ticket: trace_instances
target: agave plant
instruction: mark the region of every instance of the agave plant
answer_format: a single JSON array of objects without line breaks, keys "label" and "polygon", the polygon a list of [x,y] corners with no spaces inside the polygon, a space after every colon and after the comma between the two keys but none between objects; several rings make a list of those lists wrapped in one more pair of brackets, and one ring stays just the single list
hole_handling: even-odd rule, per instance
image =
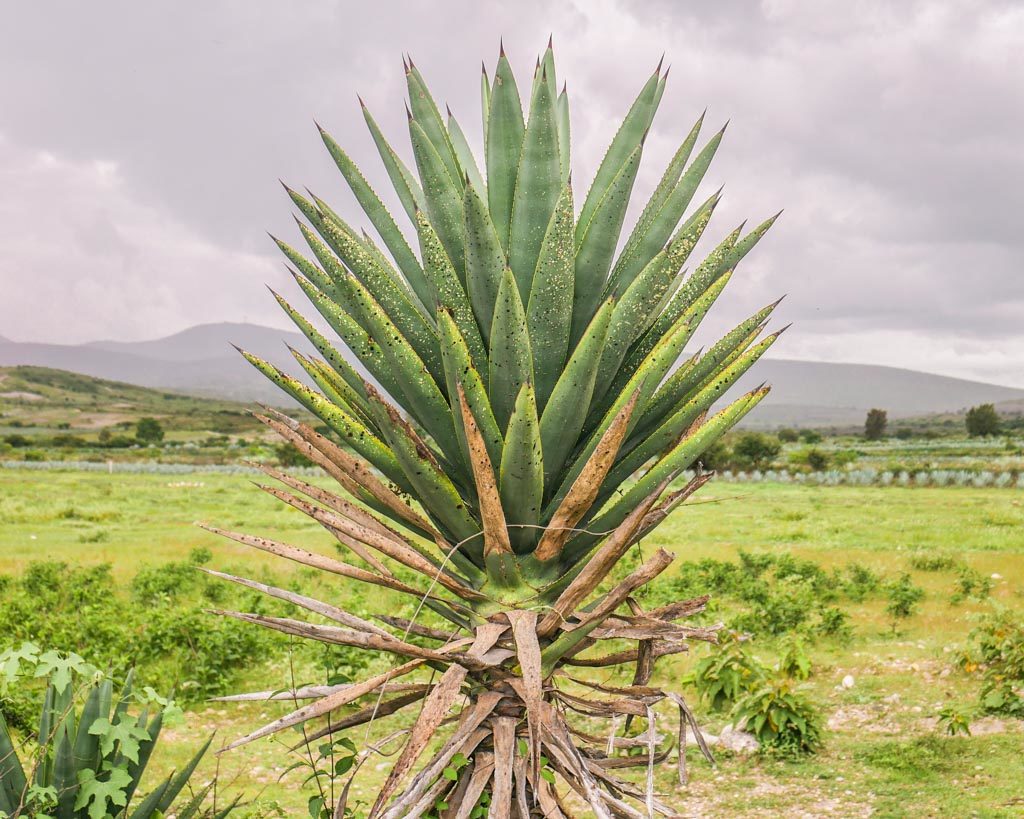
[{"label": "agave plant", "polygon": [[[352,557],[352,563],[247,534],[211,529],[262,551],[413,598],[451,625],[443,630],[385,615],[380,625],[296,593],[224,575],[323,617],[331,624],[234,612],[222,613],[303,638],[393,654],[404,662],[360,683],[289,692],[314,701],[239,740],[233,746],[334,714],[316,738],[362,725],[418,703],[418,715],[369,815],[374,816],[468,815],[485,792],[494,816],[564,816],[566,787],[576,792],[598,816],[639,816],[630,799],[671,814],[651,792],[616,775],[615,768],[664,760],[669,749],[655,748],[655,704],[665,701],[680,709],[680,743],[693,719],[680,696],[650,686],[656,658],[685,651],[690,640],[714,640],[714,632],[677,622],[704,609],[706,597],[644,611],[633,596],[674,559],[659,549],[628,574],[614,571],[629,550],[708,479],[707,473],[674,487],[673,482],[767,394],[763,385],[710,415],[725,391],[772,345],[779,333],[761,338],[774,303],[757,312],[704,352],[686,353],[691,338],[745,256],[775,220],[731,231],[689,275],[683,268],[709,223],[721,192],[689,209],[725,129],[698,148],[703,116],[687,134],[618,253],[620,236],[648,132],[669,75],[658,65],[631,106],[577,210],[570,168],[569,100],[558,88],[551,43],[533,72],[527,115],[504,49],[491,81],[485,68],[481,83],[485,153],[481,169],[455,116],[441,114],[416,65],[405,62],[414,174],[386,140],[364,103],[362,112],[415,239],[411,241],[345,151],[321,128],[320,135],[378,238],[356,229],[319,197],[288,189],[309,254],[278,240],[299,287],[342,343],[330,339],[279,295],[276,299],[321,356],[293,355],[308,378],[304,383],[243,350],[244,357],[329,428],[329,435],[272,410],[257,417],[333,477],[343,491],[329,491],[267,466],[268,492],[320,523]],[[606,742],[574,724],[573,714],[647,722],[647,733]],[[613,667],[635,665],[632,684],[618,687],[590,682],[572,669]],[[432,757],[422,757],[442,725],[451,728]],[[601,651],[610,639],[637,641],[631,650]],[[421,669],[430,680],[395,682]],[[362,708],[340,717],[334,711],[362,702]],[[469,760],[453,779],[451,760]]]},{"label": "agave plant", "polygon": [[[135,798],[161,732],[166,708],[158,702],[148,704],[138,715],[128,713],[133,701],[133,675],[130,671],[115,702],[113,684],[110,678],[92,682],[81,692],[74,688],[67,665],[52,674],[45,695],[34,752],[20,760],[14,738],[0,713],[0,817],[51,817],[55,819],[148,819],[166,814],[176,802],[175,815],[182,819],[204,816],[226,817],[240,800],[236,799],[226,808],[210,813],[202,805],[216,784],[212,781],[179,799],[211,743],[210,737],[180,771],[170,773],[142,798]],[[19,655],[8,653],[17,665]]]}]

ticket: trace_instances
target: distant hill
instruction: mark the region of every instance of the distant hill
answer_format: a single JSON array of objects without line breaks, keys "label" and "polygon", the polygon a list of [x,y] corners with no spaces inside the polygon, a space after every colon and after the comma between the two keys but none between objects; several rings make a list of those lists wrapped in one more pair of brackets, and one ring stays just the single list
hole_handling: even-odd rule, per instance
[{"label": "distant hill", "polygon": [[66,371],[35,366],[0,367],[0,431],[29,433],[66,430],[77,435],[88,435],[103,429],[132,428],[138,419],[145,416],[157,417],[166,429],[225,434],[262,433],[262,425],[249,415],[250,404],[158,390]]},{"label": "distant hill", "polygon": [[141,342],[122,342],[102,341],[79,345],[62,345],[0,341],[0,365],[32,365],[59,369],[147,387],[173,389],[196,395],[217,397],[243,401],[282,402],[281,392],[241,358],[231,345],[236,344],[290,371],[298,368],[287,349],[286,344],[310,352],[309,344],[301,334],[249,324],[220,323],[197,326],[165,338]]},{"label": "distant hill", "polygon": [[[61,369],[132,384],[245,401],[282,401],[280,392],[240,358],[230,346],[233,342],[292,372],[298,370],[284,344],[309,351],[309,345],[301,334],[251,324],[223,323],[197,326],[168,337],[144,342],[101,341],[80,345],[56,345],[14,342],[0,338],[0,365],[28,364]],[[747,419],[748,426],[844,426],[861,423],[868,408],[885,408],[892,419],[958,411],[974,404],[1024,401],[1024,390],[902,369],[870,365],[763,359],[734,389],[748,389],[765,380],[774,385],[770,397]]]}]

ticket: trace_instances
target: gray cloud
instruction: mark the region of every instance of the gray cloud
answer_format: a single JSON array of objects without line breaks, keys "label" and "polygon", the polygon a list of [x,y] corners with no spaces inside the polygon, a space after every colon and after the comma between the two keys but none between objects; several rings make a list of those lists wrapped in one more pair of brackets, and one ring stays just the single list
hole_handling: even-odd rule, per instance
[{"label": "gray cloud", "polygon": [[787,291],[780,318],[796,321],[780,355],[893,364],[1024,385],[1024,237],[1019,224],[1024,207],[1024,108],[1024,10],[1010,2],[749,2],[697,3],[582,0],[560,4],[253,2],[80,4],[69,2],[12,6],[0,39],[0,89],[0,271],[0,334],[18,339],[57,341],[153,337],[202,321],[244,319],[281,324],[260,283],[284,284],[283,272],[263,230],[294,236],[278,177],[312,188],[361,223],[315,134],[314,116],[344,144],[381,189],[386,183],[354,98],[360,92],[397,145],[406,144],[400,54],[411,52],[440,99],[448,101],[468,132],[479,131],[478,61],[492,65],[500,35],[524,82],[549,31],[555,38],[560,76],[567,78],[573,107],[574,179],[588,180],[624,110],[664,50],[673,70],[648,146],[637,196],[655,184],[665,160],[706,105],[708,133],[733,118],[707,188],[727,187],[713,226],[713,241],[744,218],[758,221],[784,205],[787,212],[736,277],[709,331],[731,324]]}]

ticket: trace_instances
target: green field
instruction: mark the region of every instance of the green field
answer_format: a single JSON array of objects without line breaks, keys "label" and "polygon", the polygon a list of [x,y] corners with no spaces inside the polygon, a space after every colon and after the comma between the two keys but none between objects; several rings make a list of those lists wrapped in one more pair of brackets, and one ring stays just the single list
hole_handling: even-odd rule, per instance
[{"label": "green field", "polygon": [[[1010,719],[975,719],[973,736],[949,738],[935,728],[935,714],[945,703],[976,703],[980,681],[959,671],[953,659],[981,614],[998,605],[1024,612],[1024,501],[1015,490],[957,488],[925,489],[710,484],[642,545],[645,550],[664,545],[683,560],[734,560],[741,551],[793,555],[832,570],[856,562],[889,579],[906,570],[926,594],[919,612],[893,630],[880,595],[842,604],[849,613],[854,637],[847,643],[820,637],[809,650],[815,665],[805,691],[823,709],[828,725],[821,753],[801,760],[721,755],[715,771],[692,754],[692,784],[676,793],[668,764],[657,774],[664,790],[684,815],[1015,816],[1024,808],[1024,788],[1020,776],[1021,722]],[[31,561],[58,560],[73,564],[110,563],[121,593],[142,567],[182,560],[195,545],[210,548],[212,568],[244,568],[249,576],[265,573],[300,588],[315,584],[337,602],[352,600],[347,588],[332,579],[320,580],[195,528],[193,521],[210,521],[330,552],[331,538],[300,515],[261,493],[243,475],[135,475],[1,470],[0,475],[0,574],[18,577]],[[276,781],[290,761],[280,745],[266,741],[221,757],[221,778],[266,806],[279,803],[287,816],[301,814],[310,792],[301,790],[299,772]],[[265,722],[273,707],[198,703],[188,710],[185,723],[172,729],[160,763],[175,764],[212,728],[223,742]],[[951,554],[986,577],[996,575],[990,598],[951,603],[956,581],[953,571],[913,571],[912,554]],[[274,689],[288,685],[290,663],[280,652],[246,660],[230,683],[239,690]],[[656,672],[659,685],[682,688],[681,679],[706,649],[697,648],[692,656],[662,658]],[[396,612],[407,604],[384,595],[354,602],[355,610]],[[778,639],[758,636],[753,650],[769,663],[779,655]],[[697,709],[709,732],[718,733],[724,717]],[[360,783],[365,797],[382,771],[373,769]],[[726,603],[714,614],[728,620],[737,607]],[[846,674],[856,680],[852,689],[838,686]],[[671,581],[671,568],[651,593]]]}]

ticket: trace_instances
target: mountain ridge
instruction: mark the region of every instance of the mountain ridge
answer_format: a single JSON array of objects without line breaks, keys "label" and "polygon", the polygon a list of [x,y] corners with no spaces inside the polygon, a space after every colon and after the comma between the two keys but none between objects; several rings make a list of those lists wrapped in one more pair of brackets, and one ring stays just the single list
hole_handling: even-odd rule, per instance
[{"label": "mountain ridge", "polygon": [[[236,344],[290,372],[301,372],[286,347],[314,353],[305,337],[296,332],[246,323],[221,323],[195,326],[163,338],[139,342],[97,341],[73,346],[11,341],[0,336],[0,365],[32,365],[56,368],[146,387],[163,388],[242,401],[281,401],[281,392],[240,358],[229,345]],[[882,365],[820,362],[768,357],[737,382],[734,392],[750,389],[765,380],[773,384],[773,392],[748,420],[748,425],[763,427],[786,425],[824,426],[858,424],[869,407],[885,408],[893,419],[954,411],[981,403],[1018,402],[1024,400],[1024,389]]]}]

